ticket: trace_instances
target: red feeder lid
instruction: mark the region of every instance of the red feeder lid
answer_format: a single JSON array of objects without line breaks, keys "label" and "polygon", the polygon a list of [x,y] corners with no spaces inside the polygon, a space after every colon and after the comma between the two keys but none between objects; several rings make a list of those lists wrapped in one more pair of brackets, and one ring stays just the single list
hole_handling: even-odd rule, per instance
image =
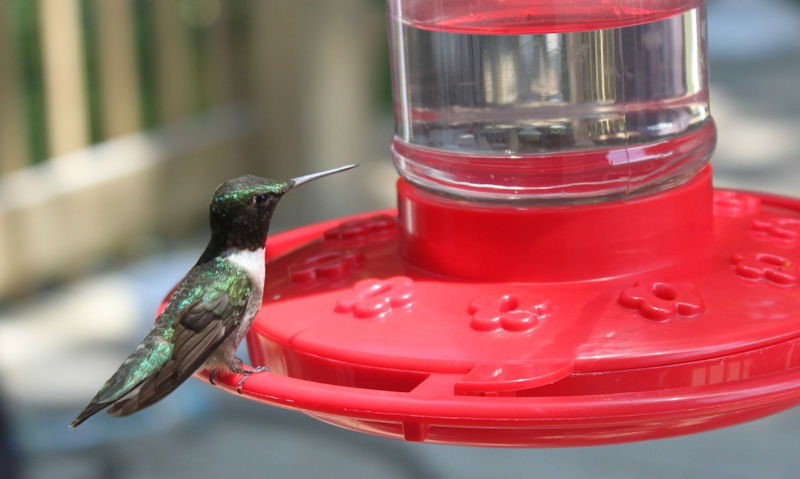
[{"label": "red feeder lid", "polygon": [[[384,436],[439,443],[502,446],[557,446],[602,444],[670,436],[734,424],[783,410],[800,402],[800,201],[775,196],[711,189],[709,167],[686,185],[655,195],[622,202],[525,209],[495,206],[477,207],[423,193],[400,180],[398,209],[331,221],[276,235],[268,240],[268,275],[264,304],[247,338],[253,364],[269,366],[270,373],[254,374],[243,384],[245,398],[298,410],[342,427]],[[240,376],[220,373],[218,386],[235,393]]]}]

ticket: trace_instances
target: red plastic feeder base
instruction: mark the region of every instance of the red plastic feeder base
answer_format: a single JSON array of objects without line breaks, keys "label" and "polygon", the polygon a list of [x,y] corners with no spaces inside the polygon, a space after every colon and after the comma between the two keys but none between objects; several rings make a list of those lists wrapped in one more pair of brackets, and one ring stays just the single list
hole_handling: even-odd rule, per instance
[{"label": "red plastic feeder base", "polygon": [[[377,435],[438,443],[496,446],[565,446],[607,444],[697,432],[766,416],[800,403],[800,200],[760,194],[711,189],[710,168],[684,185],[655,195],[622,202],[522,209],[471,205],[430,195],[399,181],[399,212],[386,211],[318,224],[270,237],[268,244],[268,282],[262,308],[247,338],[253,363],[270,367],[271,372],[249,376],[242,392],[249,399],[298,410],[340,426]],[[240,376],[220,374],[220,386],[234,393]]]}]

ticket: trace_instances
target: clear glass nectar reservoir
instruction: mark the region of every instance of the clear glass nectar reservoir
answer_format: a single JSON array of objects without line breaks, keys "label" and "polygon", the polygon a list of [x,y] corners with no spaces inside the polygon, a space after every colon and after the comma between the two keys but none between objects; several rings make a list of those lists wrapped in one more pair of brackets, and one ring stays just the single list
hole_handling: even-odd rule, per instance
[{"label": "clear glass nectar reservoir", "polygon": [[392,149],[396,167],[408,181],[438,193],[477,200],[570,203],[611,199],[654,192],[685,182],[706,164],[713,148],[715,132],[708,108],[705,13],[703,1],[547,1],[497,0],[455,1],[389,0],[396,128]]}]

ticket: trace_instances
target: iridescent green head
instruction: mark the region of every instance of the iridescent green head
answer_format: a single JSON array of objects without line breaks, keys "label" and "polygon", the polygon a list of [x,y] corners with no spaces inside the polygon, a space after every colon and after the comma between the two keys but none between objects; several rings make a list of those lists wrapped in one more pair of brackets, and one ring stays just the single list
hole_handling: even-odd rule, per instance
[{"label": "iridescent green head", "polygon": [[270,200],[277,201],[284,193],[292,188],[294,184],[292,180],[281,181],[250,175],[245,175],[227,181],[217,188],[211,203],[211,213],[228,215],[233,214],[245,214],[250,210],[253,215],[261,208],[265,208],[270,204]]},{"label": "iridescent green head", "polygon": [[211,241],[203,257],[219,254],[226,249],[234,248],[255,250],[264,246],[268,232],[271,217],[280,198],[288,191],[300,185],[315,179],[352,168],[358,165],[348,165],[343,167],[286,180],[275,180],[252,175],[247,175],[228,180],[217,188],[210,205],[210,224],[212,236]]}]

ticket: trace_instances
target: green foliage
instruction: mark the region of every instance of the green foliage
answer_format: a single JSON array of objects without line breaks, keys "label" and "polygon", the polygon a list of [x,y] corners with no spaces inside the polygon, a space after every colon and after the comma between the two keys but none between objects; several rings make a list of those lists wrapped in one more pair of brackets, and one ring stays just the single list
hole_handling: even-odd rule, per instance
[{"label": "green foliage", "polygon": [[93,144],[104,139],[100,91],[102,81],[99,70],[98,51],[98,41],[97,16],[93,0],[80,0],[81,18],[82,23],[84,55],[86,64],[87,97],[87,105],[89,116],[90,139]]},{"label": "green foliage", "polygon": [[156,41],[153,3],[148,0],[134,0],[132,4],[133,12],[135,44],[141,103],[141,123],[144,129],[148,129],[157,125],[159,121],[159,114],[158,110],[159,98],[156,71]]},{"label": "green foliage", "polygon": [[24,120],[27,125],[26,131],[27,140],[29,145],[30,163],[34,164],[45,160],[49,154],[49,147],[47,139],[44,86],[38,12],[39,0],[7,0],[6,6],[10,23],[10,29],[14,37],[14,43],[17,50],[16,55],[20,69],[20,74]]}]

